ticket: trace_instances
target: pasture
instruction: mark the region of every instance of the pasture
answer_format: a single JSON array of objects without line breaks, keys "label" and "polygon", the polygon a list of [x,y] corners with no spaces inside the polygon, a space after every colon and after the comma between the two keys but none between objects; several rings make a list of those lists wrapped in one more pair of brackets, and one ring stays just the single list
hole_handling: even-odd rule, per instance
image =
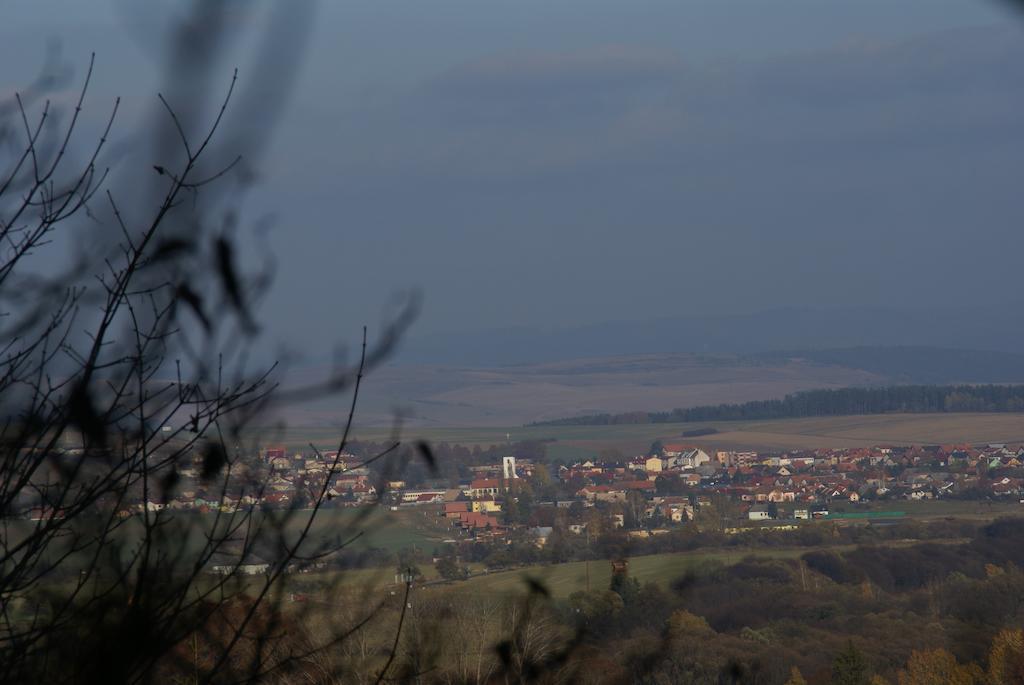
[{"label": "pasture", "polygon": [[[728,449],[778,451],[802,449],[859,447],[883,444],[896,445],[964,443],[975,444],[1024,442],[1024,414],[951,413],[947,414],[894,414],[752,421],[594,426],[513,426],[446,428],[411,427],[402,434],[403,441],[423,440],[485,446],[504,444],[508,441],[542,440],[547,442],[549,454],[553,459],[565,461],[595,455],[605,449],[615,449],[629,456],[645,452],[654,440],[683,442],[700,446],[707,450]],[[263,438],[267,444],[281,444],[292,450],[308,450],[310,441],[322,450],[337,447],[337,431],[328,428],[294,426],[267,433]],[[386,442],[390,436],[390,429],[361,426],[355,433],[355,439]],[[682,433],[696,428],[715,428],[717,434],[682,439]]]},{"label": "pasture", "polygon": [[[608,589],[611,578],[611,562],[606,559],[598,559],[589,562],[573,562],[558,564],[532,566],[514,570],[481,574],[455,585],[461,592],[475,594],[497,594],[501,595],[522,594],[527,590],[527,579],[536,580],[549,590],[554,597],[564,598],[577,591],[586,590],[588,573],[590,589]],[[629,558],[629,575],[643,584],[653,582],[666,586],[690,571],[709,564],[733,565],[748,556],[763,558],[796,558],[810,550],[806,548],[783,549],[765,548],[738,548],[734,550],[699,550],[692,552],[657,554]]]},{"label": "pasture", "polygon": [[[526,594],[531,580],[539,583],[557,598],[565,598],[575,592],[589,588],[595,590],[608,589],[611,579],[611,562],[606,559],[597,559],[589,562],[572,562],[557,564],[542,564],[501,571],[484,572],[480,568],[468,580],[442,584],[427,584],[421,591],[435,592],[453,590],[460,595],[521,596]],[[839,545],[826,547],[744,547],[713,549],[701,549],[688,552],[666,553],[629,557],[629,576],[636,579],[641,585],[651,582],[667,587],[689,572],[696,572],[709,566],[731,566],[747,558],[772,559],[796,559],[809,552],[821,549],[827,549],[841,553],[855,549],[856,545]],[[389,569],[367,569],[345,572],[344,581],[364,584],[366,588],[386,586],[393,583],[393,572]],[[922,543],[916,540],[882,542],[884,546],[906,547]],[[437,578],[435,570],[420,566],[428,582]],[[932,540],[927,542],[946,544],[963,544],[962,539],[950,540]]]}]

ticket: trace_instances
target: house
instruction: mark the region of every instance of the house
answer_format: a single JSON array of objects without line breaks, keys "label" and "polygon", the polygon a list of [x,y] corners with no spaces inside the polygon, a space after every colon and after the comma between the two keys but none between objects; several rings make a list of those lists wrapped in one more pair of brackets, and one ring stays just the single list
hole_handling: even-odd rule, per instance
[{"label": "house", "polygon": [[368,484],[364,483],[354,486],[351,490],[352,495],[359,501],[363,502],[371,500],[376,497],[376,488]]},{"label": "house", "polygon": [[748,512],[748,519],[757,521],[764,520],[769,520],[771,517],[767,508],[759,505],[754,505]]},{"label": "house", "polygon": [[577,495],[589,501],[622,502],[626,500],[626,493],[624,489],[618,488],[614,488],[608,485],[595,485],[591,486],[586,486],[578,491]]},{"label": "house", "polygon": [[445,490],[408,490],[403,492],[401,500],[403,504],[425,504],[438,503],[442,502],[445,494]]},{"label": "house", "polygon": [[553,527],[544,526],[542,527],[537,527],[531,528],[529,532],[535,536],[536,540],[536,546],[541,548],[545,546],[553,530]]},{"label": "house", "polygon": [[656,490],[656,485],[653,481],[648,480],[644,481],[624,481],[618,484],[621,489],[627,491],[636,491],[652,493]]},{"label": "house", "polygon": [[794,502],[797,494],[791,490],[784,490],[776,488],[767,493],[767,501],[776,503],[783,502]]},{"label": "house", "polygon": [[460,514],[470,512],[470,503],[464,501],[462,502],[448,502],[443,505],[442,514],[446,519],[459,519]]},{"label": "house", "polygon": [[685,451],[693,448],[688,445],[676,443],[667,443],[662,446],[662,452],[665,457],[677,457]]},{"label": "house", "polygon": [[340,475],[335,478],[334,483],[334,488],[339,491],[343,490],[350,489],[360,484],[368,482],[367,476],[351,474],[352,475]]},{"label": "house", "polygon": [[1009,496],[1018,494],[1021,490],[1022,481],[1019,479],[1005,477],[992,484],[992,492],[994,496]]},{"label": "house", "polygon": [[37,506],[30,509],[29,520],[33,521],[37,521],[53,519],[57,520],[66,518],[65,512],[61,509],[52,509],[47,507]]},{"label": "house", "polygon": [[464,491],[465,496],[475,499],[481,499],[487,497],[493,497],[498,494],[501,488],[501,481],[498,479],[474,479],[470,484],[468,489]]},{"label": "house", "polygon": [[268,463],[272,463],[277,459],[287,459],[285,447],[275,447],[273,448],[267,448],[264,454],[264,460]]},{"label": "house", "polygon": [[682,468],[686,469],[690,468],[694,469],[710,462],[711,460],[710,456],[704,451],[698,448],[696,448],[681,455],[680,459],[682,464]]},{"label": "house", "polygon": [[650,456],[644,463],[644,470],[651,472],[659,472],[663,470],[664,466],[662,459],[656,456]]},{"label": "house", "polygon": [[267,563],[247,563],[235,565],[231,564],[219,564],[211,567],[211,572],[216,575],[229,575],[236,573],[243,575],[259,575],[268,573],[270,565]]},{"label": "house", "polygon": [[209,573],[225,576],[237,574],[244,575],[257,575],[269,573],[270,564],[264,559],[250,552],[246,552],[236,546],[231,546],[231,548],[218,551],[213,554],[207,568]]},{"label": "house", "polygon": [[473,512],[464,512],[459,514],[459,525],[465,529],[474,531],[486,529],[497,530],[500,526],[496,517],[481,513]]},{"label": "house", "polygon": [[676,444],[664,445],[663,451],[665,456],[663,468],[668,469],[678,469],[685,470],[694,469],[701,465],[711,462],[711,457],[701,449],[695,447]]},{"label": "house", "polygon": [[418,505],[441,503],[442,495],[430,493],[420,493],[412,503]]},{"label": "house", "polygon": [[671,504],[662,506],[665,518],[674,523],[680,523],[694,518],[694,512],[693,507],[689,504]]}]

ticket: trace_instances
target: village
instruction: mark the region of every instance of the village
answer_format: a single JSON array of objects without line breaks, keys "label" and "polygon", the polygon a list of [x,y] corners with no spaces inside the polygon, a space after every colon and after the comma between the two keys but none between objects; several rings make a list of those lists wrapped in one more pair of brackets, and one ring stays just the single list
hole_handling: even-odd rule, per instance
[{"label": "village", "polygon": [[[725,532],[736,532],[749,522],[775,521],[788,522],[826,518],[857,517],[856,506],[862,502],[941,499],[994,499],[1024,502],[1024,478],[1020,477],[1024,448],[995,444],[979,449],[966,445],[911,447],[885,447],[772,454],[754,452],[706,451],[693,445],[665,444],[658,453],[612,463],[590,460],[557,467],[557,478],[566,499],[533,503],[577,513],[576,520],[568,522],[568,531],[581,534],[587,525],[579,510],[604,504],[613,526],[633,528],[631,535],[643,537],[695,519],[698,512],[720,503],[732,503],[718,517],[733,519]],[[520,481],[534,478],[534,465],[506,457],[503,462],[481,470],[481,477],[452,490],[399,490],[395,497],[403,507],[442,502],[444,516],[478,540],[502,534],[502,503],[516,499]],[[534,527],[541,542],[550,532],[550,527]]]},{"label": "village", "polygon": [[[691,444],[666,443],[653,446],[652,453],[613,461],[595,458],[557,465],[507,455],[498,462],[465,466],[469,478],[458,483],[433,477],[415,487],[351,453],[288,454],[284,448],[266,448],[254,463],[235,462],[231,474],[239,484],[255,477],[266,483],[261,490],[222,492],[202,479],[200,462],[179,470],[179,485],[169,500],[141,499],[122,505],[122,517],[148,510],[234,511],[241,508],[300,509],[311,505],[325,489],[325,507],[383,506],[395,509],[430,506],[448,522],[457,540],[490,541],[526,527],[542,542],[557,522],[570,532],[582,535],[593,520],[588,510],[600,511],[607,525],[625,528],[635,536],[651,535],[697,519],[702,511],[733,532],[752,525],[781,525],[816,519],[878,515],[856,512],[867,503],[891,502],[894,511],[901,501],[951,499],[1020,502],[1024,496],[1024,446],[995,444],[980,447],[965,445],[895,446],[781,452],[706,450]],[[49,515],[44,507],[30,508],[34,520]]]}]

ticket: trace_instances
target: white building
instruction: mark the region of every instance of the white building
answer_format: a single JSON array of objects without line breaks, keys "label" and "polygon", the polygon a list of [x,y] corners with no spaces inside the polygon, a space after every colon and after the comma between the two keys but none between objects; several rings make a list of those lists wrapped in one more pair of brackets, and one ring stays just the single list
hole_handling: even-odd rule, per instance
[{"label": "white building", "polygon": [[508,480],[518,478],[515,468],[515,456],[505,456],[502,460],[503,479]]},{"label": "white building", "polygon": [[768,520],[771,518],[766,508],[755,506],[750,509],[748,513],[748,518],[751,520]]}]

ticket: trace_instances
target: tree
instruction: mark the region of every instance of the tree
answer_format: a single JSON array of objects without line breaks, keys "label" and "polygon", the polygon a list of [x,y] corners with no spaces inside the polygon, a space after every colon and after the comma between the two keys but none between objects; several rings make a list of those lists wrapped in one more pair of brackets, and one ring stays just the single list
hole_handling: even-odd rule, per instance
[{"label": "tree", "polygon": [[933,650],[913,651],[908,661],[906,667],[898,673],[898,685],[980,685],[984,680],[984,674],[976,664],[960,665],[952,654],[942,648]]},{"label": "tree", "polygon": [[414,579],[423,575],[418,565],[419,555],[416,549],[408,547],[400,549],[397,555],[396,573],[404,576],[408,576]]},{"label": "tree", "polygon": [[600,591],[596,590],[590,592],[578,591],[571,594],[569,598],[569,605],[580,619],[588,621],[611,617],[620,613],[624,607],[624,603],[620,595],[613,591]]},{"label": "tree", "polygon": [[680,609],[674,612],[669,619],[667,626],[670,638],[687,639],[706,638],[712,636],[714,632],[705,619],[688,611]]},{"label": "tree", "polygon": [[508,638],[499,642],[496,649],[501,665],[496,679],[500,682],[537,682],[542,676],[552,677],[555,682],[572,680],[564,676],[560,677],[558,671],[563,668],[569,651],[563,644],[562,636],[551,612],[537,592],[532,592],[524,601],[508,603],[501,620],[507,628]]},{"label": "tree", "polygon": [[641,589],[639,582],[634,578],[630,578],[625,574],[617,573],[613,573],[610,583],[609,589],[621,597],[625,605],[629,605],[636,601],[640,593]]},{"label": "tree", "polygon": [[[257,169],[260,149],[268,137],[311,15],[305,2],[274,12],[260,63],[280,65],[243,78],[212,79],[227,27],[246,26],[243,7],[198,2],[172,29],[166,83],[154,100],[161,114],[133,142],[121,176],[107,174],[105,155],[119,106],[114,102],[95,142],[80,144],[94,62],[87,69],[67,118],[44,95],[51,73],[0,107],[0,472],[0,676],[2,682],[175,680],[184,671],[196,680],[253,680],[269,670],[294,670],[304,656],[282,641],[291,621],[281,609],[289,574],[339,551],[346,545],[315,538],[312,528],[340,459],[328,459],[323,481],[305,483],[308,509],[261,514],[258,506],[268,493],[269,470],[256,458],[259,444],[254,422],[268,410],[302,398],[349,392],[352,406],[337,442],[339,456],[347,444],[362,377],[386,358],[414,314],[415,304],[405,309],[370,343],[364,330],[360,357],[314,385],[282,393],[276,366],[252,367],[248,360],[259,327],[255,306],[271,279],[269,270],[241,262],[237,245],[244,198]],[[208,517],[176,514],[171,507],[187,482],[212,510]],[[260,577],[241,578],[247,565],[266,568]],[[313,650],[335,642],[336,635],[324,634]]]},{"label": "tree", "polygon": [[784,685],[808,685],[802,674],[798,668],[794,666],[791,670],[789,678]]},{"label": "tree", "polygon": [[847,646],[844,650],[837,654],[833,661],[832,671],[833,675],[833,684],[838,685],[867,685],[869,675],[867,663],[862,653],[853,645],[852,641],[848,641]]},{"label": "tree", "polygon": [[940,683],[948,685],[973,685],[985,682],[984,672],[977,664],[959,664],[954,656],[944,649],[914,651],[908,661],[906,668],[898,673],[898,685],[917,685],[925,683]]},{"label": "tree", "polygon": [[446,580],[463,580],[469,576],[469,569],[459,564],[457,558],[450,549],[438,559],[435,565],[438,572],[441,577]]},{"label": "tree", "polygon": [[557,492],[557,487],[550,475],[548,467],[543,464],[537,464],[534,468],[532,480],[532,484],[538,500],[542,501],[555,499]]},{"label": "tree", "polygon": [[1024,682],[1024,629],[1004,629],[995,636],[989,656],[989,664],[988,677],[992,685],[1007,685],[1014,683]]},{"label": "tree", "polygon": [[633,529],[640,528],[644,522],[644,516],[647,504],[647,500],[641,492],[634,490],[630,490],[626,495],[626,500],[624,504],[625,521],[625,525],[629,528]]}]

